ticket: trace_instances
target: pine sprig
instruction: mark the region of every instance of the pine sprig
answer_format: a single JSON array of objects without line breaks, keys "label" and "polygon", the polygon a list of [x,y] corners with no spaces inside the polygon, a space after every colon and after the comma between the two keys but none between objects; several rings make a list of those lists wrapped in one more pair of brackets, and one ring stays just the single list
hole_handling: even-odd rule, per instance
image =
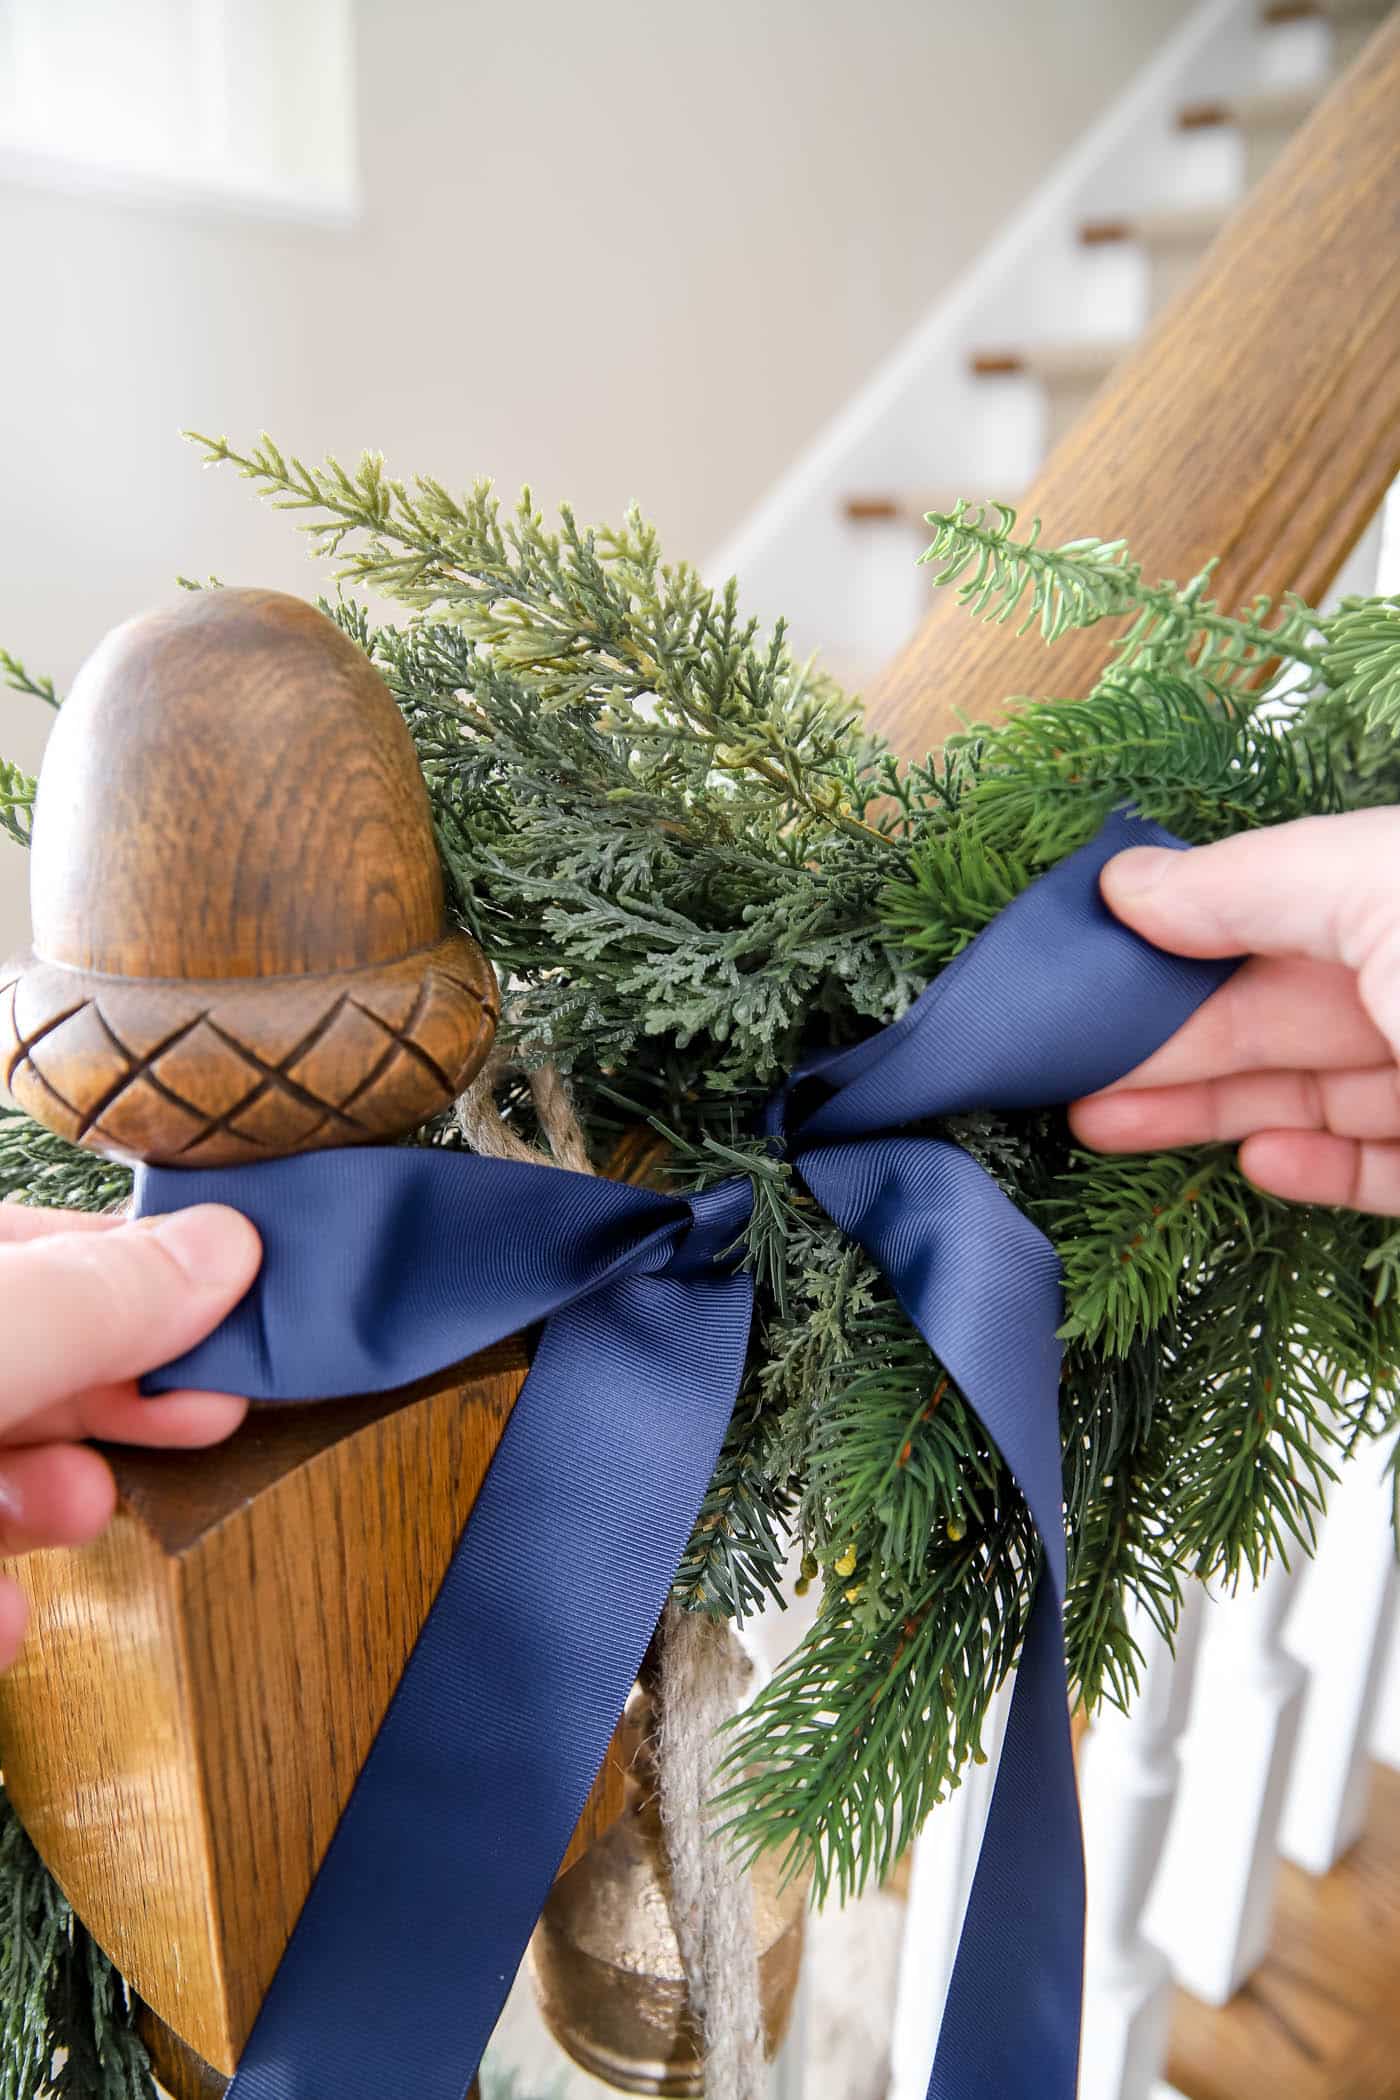
[{"label": "pine sprig", "polygon": [[993,1694],[1015,1659],[1032,1585],[1036,1554],[1025,1513],[1015,1506],[933,1553],[925,1579],[911,1596],[901,1589],[896,1610],[879,1612],[877,1592],[868,1578],[854,1604],[843,1589],[830,1588],[817,1626],[747,1709],[726,1762],[731,1781],[720,1799],[742,1857],[770,1847],[794,1867],[811,1866],[817,1903],[833,1891],[843,1898],[887,1872],[931,1809],[959,1781],[970,1759],[982,1759],[982,1732]]},{"label": "pine sprig", "polygon": [[[867,1314],[850,1322],[850,1347],[842,1375],[823,1405],[812,1413],[805,1472],[815,1510],[807,1532],[843,1549],[831,1562],[853,1605],[870,1568],[885,1582],[904,1583],[913,1594],[924,1582],[930,1540],[958,1541],[1008,1499],[1009,1480],[998,1456],[977,1428],[961,1396],[893,1306],[883,1295]],[[855,1567],[845,1567],[854,1548]]]},{"label": "pine sprig", "polygon": [[131,1169],[71,1144],[18,1110],[0,1107],[0,1199],[40,1206],[98,1212],[113,1210],[130,1196],[132,1185]]},{"label": "pine sprig", "polygon": [[1226,615],[1206,593],[1213,564],[1185,585],[1147,585],[1125,542],[1085,538],[1050,549],[1041,544],[1038,518],[1024,539],[1015,540],[1016,512],[1002,503],[978,506],[959,501],[952,512],[925,514],[935,536],[920,560],[934,566],[936,584],[957,584],[959,600],[975,615],[1003,625],[1019,616],[1018,633],[1037,627],[1046,643],[1115,618],[1132,618],[1131,628],[1114,643],[1114,676],[1121,680],[1131,671],[1193,666],[1220,688],[1249,685],[1277,657],[1316,669],[1320,660],[1311,640],[1314,615],[1300,601],[1287,597],[1279,608],[1262,595],[1241,615]]},{"label": "pine sprig", "polygon": [[1179,1617],[1184,1576],[1176,1544],[1161,1515],[1177,1451],[1165,1401],[1172,1327],[1168,1321],[1141,1334],[1127,1355],[1107,1359],[1073,1342],[1067,1347],[1062,1378],[1062,1423],[1067,1546],[1066,1649],[1072,1699],[1091,1711],[1104,1698],[1126,1708],[1135,1687],[1141,1656],[1129,1629],[1126,1604],[1134,1598],[1164,1638],[1171,1640]]},{"label": "pine sprig", "polygon": [[1035,876],[1093,837],[1111,811],[1128,803],[1194,844],[1341,804],[1327,743],[1299,708],[1264,715],[1229,691],[1212,693],[1197,680],[1138,673],[1125,684],[1109,676],[1083,701],[1039,701],[994,727],[977,728],[952,741],[963,768],[956,804],[922,829],[883,894],[882,914],[890,933],[929,969],[947,962]]},{"label": "pine sprig", "polygon": [[61,703],[51,678],[31,675],[22,662],[8,651],[0,647],[0,682],[11,690],[37,698],[56,710]]},{"label": "pine sprig", "polygon": [[763,1406],[762,1392],[751,1379],[741,1391],[716,1468],[673,1585],[674,1600],[686,1607],[742,1622],[772,1604],[783,1605],[782,1578],[795,1500],[790,1482],[775,1476],[772,1464],[773,1417]]},{"label": "pine sprig", "polygon": [[365,453],[353,472],[330,459],[320,469],[284,455],[266,435],[248,454],[235,453],[226,440],[189,433],[209,464],[230,463],[277,507],[312,512],[304,528],[344,584],[373,589],[421,613],[436,613],[490,653],[495,670],[527,682],[550,706],[608,711],[611,726],[636,750],[759,786],[793,819],[879,841],[880,827],[866,823],[850,799],[855,710],[829,679],[791,657],[782,623],[767,637],[739,612],[737,585],[711,590],[689,564],[665,565],[654,529],[633,509],[621,528],[583,529],[566,506],[557,532],[548,531],[527,490],[508,518],[484,481],[459,499],[427,476],[405,482],[386,475],[381,456]]},{"label": "pine sprig", "polygon": [[31,842],[33,809],[37,783],[34,777],[10,761],[0,758],[0,827],[18,844],[27,847]]},{"label": "pine sprig", "polygon": [[1017,513],[1004,503],[976,506],[959,501],[951,513],[927,512],[925,522],[934,528],[934,538],[919,560],[934,567],[933,583],[943,586],[956,584],[958,600],[975,616],[1003,626],[1019,615],[1018,634],[1037,626],[1047,644],[1070,630],[1088,628],[1107,618],[1128,613],[1141,601],[1141,573],[1128,558],[1126,542],[1083,539],[1054,549],[1040,545],[1040,521],[1036,519],[1024,541],[1012,540]]},{"label": "pine sprig", "polygon": [[1324,681],[1341,708],[1367,731],[1384,730],[1393,734],[1400,726],[1400,597],[1380,598],[1348,597],[1327,620],[1320,667]]},{"label": "pine sprig", "polygon": [[1037,1207],[1037,1220],[1058,1248],[1064,1273],[1067,1309],[1063,1337],[1109,1357],[1126,1358],[1143,1334],[1156,1329],[1174,1313],[1179,1300],[1207,1271],[1220,1246],[1242,1234],[1248,1247],[1250,1228],[1246,1190],[1227,1152],[1215,1151],[1122,1158],[1075,1154],[1074,1170],[1061,1178],[1051,1195]]},{"label": "pine sprig", "polygon": [[[27,771],[10,761],[0,757],[0,828],[19,844],[27,847],[31,839],[33,806],[37,783]],[[0,647],[0,683],[11,690],[37,698],[50,708],[57,709],[61,701],[50,678],[32,675],[18,658]]]}]

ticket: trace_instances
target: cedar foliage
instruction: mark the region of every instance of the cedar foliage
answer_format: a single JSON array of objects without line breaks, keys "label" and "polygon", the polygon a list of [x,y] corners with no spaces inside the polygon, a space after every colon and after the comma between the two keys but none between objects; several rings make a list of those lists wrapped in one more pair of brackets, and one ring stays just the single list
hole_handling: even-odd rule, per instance
[{"label": "cedar foliage", "polygon": [[[405,713],[428,784],[453,914],[481,940],[510,986],[503,1032],[521,1054],[565,1069],[601,1159],[622,1124],[646,1116],[669,1140],[670,1171],[689,1187],[744,1172],[754,1181],[755,1346],[727,1441],[676,1584],[688,1606],[741,1617],[774,1596],[793,1541],[824,1596],[818,1625],[738,1725],[727,1801],[739,1844],[780,1847],[840,1894],[883,1872],[976,1756],[991,1697],[1017,1655],[1037,1571],[1036,1539],[1002,1461],[875,1271],[755,1137],[764,1100],[806,1046],[846,1041],[896,1016],[1005,904],[1127,801],[1195,843],[1296,816],[1400,799],[1400,603],[1352,599],[1325,620],[1294,601],[1222,613],[1203,574],[1184,586],[1148,583],[1120,541],[1046,548],[1002,507],[931,515],[930,563],[979,616],[1036,623],[1045,635],[1131,616],[1089,698],[1034,702],[998,725],[972,727],[923,764],[898,765],[831,680],[741,613],[737,592],[663,560],[653,531],[633,512],[617,528],[547,527],[528,495],[507,514],[483,484],[458,497],[433,480],[395,481],[371,454],[355,470],[202,439],[203,450],[303,520],[342,588],[326,609],[375,661]],[[1254,1580],[1271,1555],[1308,1549],[1334,1468],[1355,1440],[1396,1426],[1400,1238],[1369,1217],[1285,1206],[1246,1185],[1227,1151],[1112,1160],[1077,1151],[1058,1114],[964,1116],[949,1128],[1055,1242],[1067,1281],[1062,1428],[1070,1556],[1067,1644],[1075,1689],[1087,1703],[1131,1696],[1137,1659],[1124,1606],[1134,1596],[1169,1636],[1188,1577]],[[118,1188],[115,1172],[12,1117],[0,1129],[0,1190],[27,1199],[105,1205]],[[13,771],[0,782],[0,820],[27,834],[30,785]],[[399,625],[373,621],[357,591],[404,608]],[[1288,675],[1261,704],[1260,672],[1279,661]],[[529,1097],[517,1086],[504,1104],[528,1129]],[[5,658],[15,682],[50,695]]]},{"label": "cedar foliage", "polygon": [[0,2096],[0,2100],[155,2100],[146,2052],[133,2029],[124,1985],[49,1876],[0,1787]]}]

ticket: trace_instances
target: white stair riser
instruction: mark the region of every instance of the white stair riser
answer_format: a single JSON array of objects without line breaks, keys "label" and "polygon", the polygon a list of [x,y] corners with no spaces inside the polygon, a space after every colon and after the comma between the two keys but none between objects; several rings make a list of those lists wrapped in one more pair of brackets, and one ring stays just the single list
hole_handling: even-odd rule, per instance
[{"label": "white stair riser", "polygon": [[1371,1749],[1374,1757],[1391,1768],[1400,1771],[1400,1625],[1393,1631],[1388,1658],[1384,1658]]}]

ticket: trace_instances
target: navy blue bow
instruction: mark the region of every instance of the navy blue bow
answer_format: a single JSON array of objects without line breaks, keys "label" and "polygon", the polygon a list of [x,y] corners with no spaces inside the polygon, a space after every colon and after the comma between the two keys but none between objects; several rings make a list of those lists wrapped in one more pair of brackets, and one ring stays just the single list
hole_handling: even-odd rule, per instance
[{"label": "navy blue bow", "polygon": [[[735,1254],[751,1200],[744,1180],[683,1200],[560,1171],[421,1149],[363,1149],[215,1171],[143,1170],[138,1205],[147,1214],[214,1199],[244,1210],[264,1235],[265,1263],[255,1287],[216,1334],[150,1380],[152,1391],[188,1384],[280,1401],[388,1389],[445,1366],[542,1320],[534,1361],[473,1513],[306,1904],[246,2050],[230,2100],[460,2100],[485,2048],[668,1591],[716,1459],[744,1366],[753,1293]],[[1180,844],[1156,826],[1124,813],[1003,911],[893,1027],[808,1067],[774,1106],[769,1125],[822,1210],[869,1252],[1001,1451],[1033,1515],[1045,1553],[932,2077],[929,2100],[1075,2100],[1082,1959],[1083,1877],[1063,1649],[1065,1554],[1058,1412],[1060,1283],[1054,1250],[957,1144],[901,1131],[966,1110],[1059,1104],[1118,1079],[1173,1033],[1234,967],[1167,956],[1122,927],[1100,902],[1097,877],[1108,857],[1130,844]]]}]

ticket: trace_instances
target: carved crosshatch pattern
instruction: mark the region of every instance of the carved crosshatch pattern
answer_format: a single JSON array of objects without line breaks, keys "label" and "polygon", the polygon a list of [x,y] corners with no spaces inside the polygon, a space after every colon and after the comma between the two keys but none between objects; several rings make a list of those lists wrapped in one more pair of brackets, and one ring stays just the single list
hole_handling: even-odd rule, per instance
[{"label": "carved crosshatch pattern", "polygon": [[429,952],[365,971],[278,981],[274,1008],[266,979],[128,983],[37,961],[0,986],[0,1032],[7,1082],[20,1104],[75,1143],[164,1163],[220,1166],[278,1153],[387,1139],[449,1105],[490,1044],[497,1011],[494,977],[473,943],[451,935]]}]

